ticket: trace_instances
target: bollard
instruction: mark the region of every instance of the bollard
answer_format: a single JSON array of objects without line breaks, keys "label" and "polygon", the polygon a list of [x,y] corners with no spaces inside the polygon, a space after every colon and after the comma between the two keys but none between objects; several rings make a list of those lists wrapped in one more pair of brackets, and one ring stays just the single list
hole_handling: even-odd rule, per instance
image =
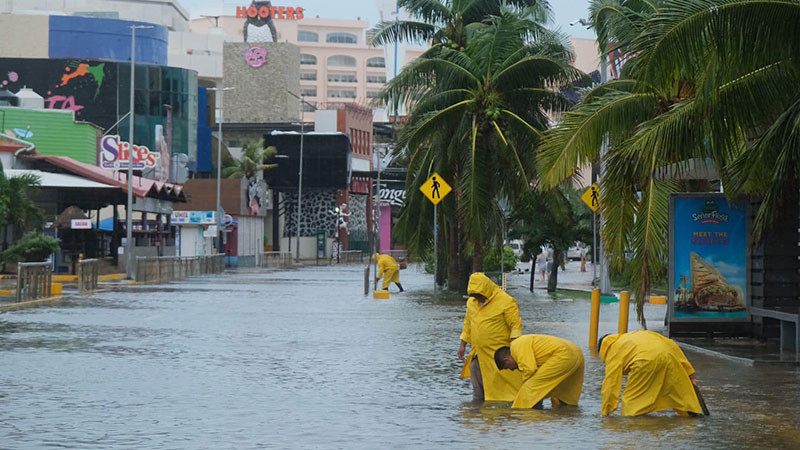
[{"label": "bollard", "polygon": [[619,307],[618,332],[620,334],[627,333],[628,329],[629,311],[630,291],[622,291],[620,294]]},{"label": "bollard", "polygon": [[592,353],[596,354],[598,350],[597,348],[600,302],[600,289],[593,289],[591,297],[591,308],[589,346]]},{"label": "bollard", "polygon": [[366,297],[369,293],[369,283],[370,269],[368,265],[364,270],[364,294]]}]

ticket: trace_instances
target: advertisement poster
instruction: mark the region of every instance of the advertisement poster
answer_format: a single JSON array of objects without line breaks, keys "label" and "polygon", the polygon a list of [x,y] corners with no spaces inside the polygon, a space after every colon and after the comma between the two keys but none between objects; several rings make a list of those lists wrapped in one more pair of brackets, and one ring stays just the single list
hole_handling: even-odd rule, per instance
[{"label": "advertisement poster", "polygon": [[670,265],[669,270],[671,311],[673,321],[733,321],[747,318],[748,292],[748,260],[747,209],[745,201],[730,205],[723,195],[704,194],[700,195],[675,195],[670,200]]}]

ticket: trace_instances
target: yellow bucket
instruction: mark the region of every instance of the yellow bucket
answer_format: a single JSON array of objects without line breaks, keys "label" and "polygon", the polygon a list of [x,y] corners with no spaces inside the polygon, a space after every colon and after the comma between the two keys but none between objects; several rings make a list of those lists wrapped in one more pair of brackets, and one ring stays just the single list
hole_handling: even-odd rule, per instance
[{"label": "yellow bucket", "polygon": [[650,296],[649,299],[649,303],[654,304],[665,304],[668,302],[667,301],[666,297],[662,296]]},{"label": "yellow bucket", "polygon": [[390,294],[388,290],[382,290],[378,291],[374,291],[373,294],[374,299],[388,299],[390,298]]}]

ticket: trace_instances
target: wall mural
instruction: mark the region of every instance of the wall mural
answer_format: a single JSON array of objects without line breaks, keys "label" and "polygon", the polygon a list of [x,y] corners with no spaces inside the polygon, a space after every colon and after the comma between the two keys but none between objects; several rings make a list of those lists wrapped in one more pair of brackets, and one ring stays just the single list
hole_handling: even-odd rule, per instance
[{"label": "wall mural", "polygon": [[348,219],[348,232],[362,232],[367,231],[367,223],[366,219],[367,209],[367,195],[359,195],[350,193],[349,198],[349,211],[350,215]]},{"label": "wall mural", "polygon": [[[334,237],[336,222],[337,218],[329,212],[334,210],[337,205],[336,200],[336,191],[316,191],[314,192],[304,192],[302,196],[302,214],[300,227],[301,237],[311,237],[316,236],[317,229],[324,229],[328,237]],[[284,237],[292,237],[296,235],[296,224],[295,226],[297,199],[297,194],[293,192],[286,192],[282,194],[285,196],[286,213],[285,218]]]},{"label": "wall mural", "polygon": [[263,66],[267,61],[267,57],[268,53],[266,48],[254,46],[243,51],[243,55],[247,64],[253,68],[257,68]]}]

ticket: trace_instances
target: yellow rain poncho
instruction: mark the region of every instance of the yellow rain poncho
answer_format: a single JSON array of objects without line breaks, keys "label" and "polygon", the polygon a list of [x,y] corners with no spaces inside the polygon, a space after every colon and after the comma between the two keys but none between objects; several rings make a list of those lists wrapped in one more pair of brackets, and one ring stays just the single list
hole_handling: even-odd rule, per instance
[{"label": "yellow rain poncho", "polygon": [[511,341],[522,334],[522,327],[517,302],[482,273],[475,273],[470,278],[468,286],[468,294],[481,294],[487,298],[482,307],[474,297],[470,297],[468,301],[461,339],[471,345],[471,350],[465,361],[460,378],[469,378],[471,375],[469,367],[473,358],[477,356],[483,380],[485,401],[513,401],[522,383],[522,374],[518,371],[499,371],[494,361],[494,353],[498,348],[509,345]]},{"label": "yellow rain poncho", "polygon": [[622,416],[632,416],[673,409],[683,416],[690,412],[699,414],[703,413],[689,376],[694,373],[693,367],[675,342],[659,334],[649,331],[637,331],[620,335],[615,334],[607,336],[603,339],[600,356],[607,365],[602,390],[602,415],[608,415],[617,409],[623,374],[628,376],[626,386],[622,398]]},{"label": "yellow rain poncho", "polygon": [[399,266],[395,259],[388,255],[382,255],[376,252],[373,257],[377,260],[378,270],[377,278],[379,279],[383,278],[382,290],[386,290],[390,285],[392,283],[399,283]]},{"label": "yellow rain poncho", "polygon": [[564,403],[570,405],[577,405],[581,394],[584,375],[584,357],[578,346],[567,340],[556,337],[544,335],[525,335],[513,341],[510,346],[511,354],[523,376],[524,382],[517,395],[512,406],[514,408],[531,408],[545,398],[550,397],[553,404]]}]

